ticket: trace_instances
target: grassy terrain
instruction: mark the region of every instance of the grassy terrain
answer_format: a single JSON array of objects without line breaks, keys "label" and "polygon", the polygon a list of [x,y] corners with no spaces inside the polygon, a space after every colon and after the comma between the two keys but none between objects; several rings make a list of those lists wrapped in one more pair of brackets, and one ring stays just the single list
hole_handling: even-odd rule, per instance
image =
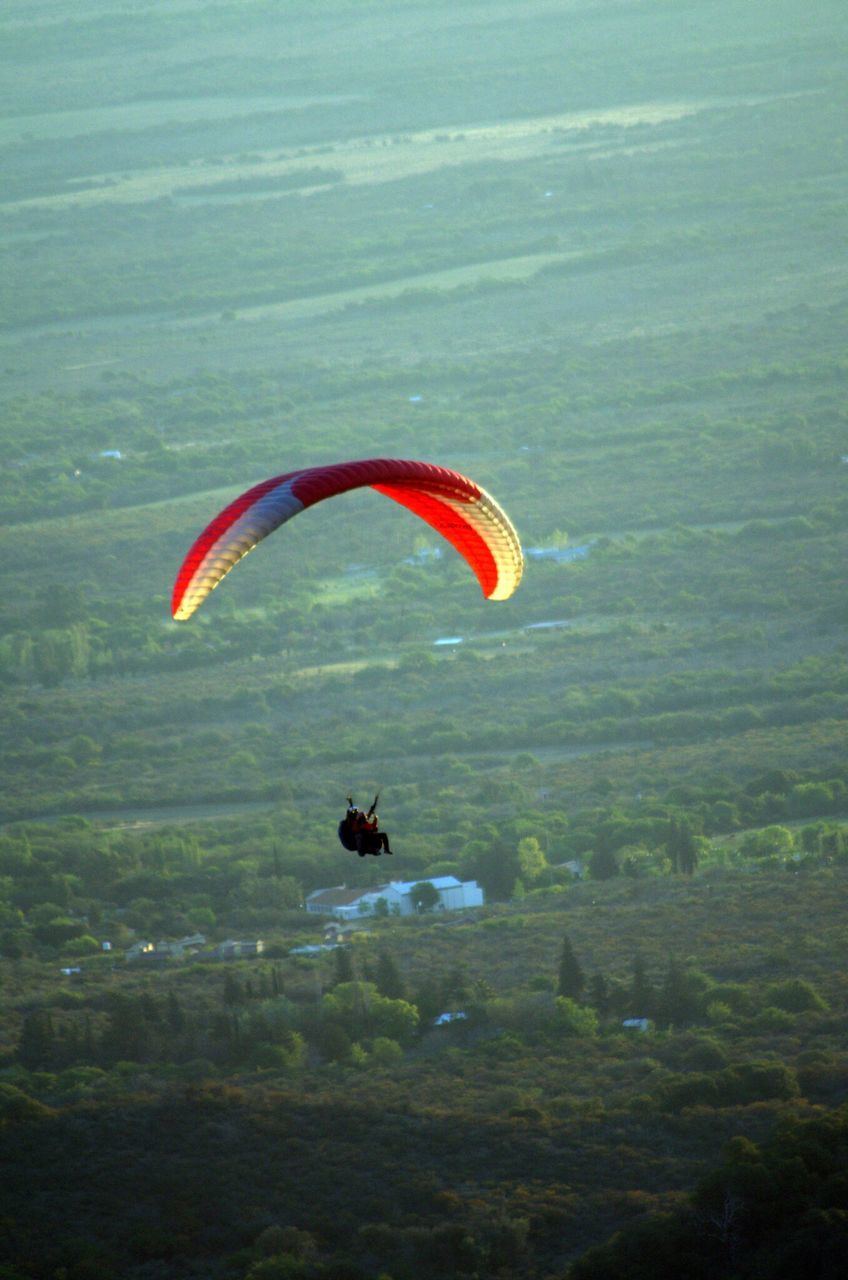
[{"label": "grassy terrain", "polygon": [[[40,1191],[18,1170],[6,1251],[15,1275],[361,1276],[435,1274],[561,1275],[584,1248],[649,1210],[675,1210],[733,1132],[764,1141],[777,1125],[836,1109],[845,1098],[845,962],[840,910],[848,800],[845,723],[848,706],[846,319],[845,11],[840,3],[670,5],[661,1],[302,2],[9,0],[0,19],[0,958],[7,981],[0,1090],[13,1146],[26,1122],[30,1167],[57,1179]],[[371,455],[421,457],[466,471],[504,502],[528,549],[586,548],[568,564],[531,556],[514,599],[488,605],[453,552],[409,563],[437,542],[428,529],[374,493],[355,493],[305,514],[256,551],[186,625],[170,621],[170,587],[190,541],[221,506],[257,480],[305,465]],[[357,979],[374,977],[388,948],[423,1028],[442,1002],[475,1009],[468,1033],[383,1035],[326,999],[345,982],[331,955],[315,963],[288,957],[289,946],[321,936],[296,905],[319,885],[379,883],[377,859],[350,862],[334,838],[341,801],[380,786],[398,876],[478,876],[491,903],[473,925],[382,921],[352,949]],[[258,967],[188,966],[153,974],[109,964],[97,946],[200,930],[212,940],[258,933],[274,950]],[[689,1005],[638,1041],[621,1038],[638,953],[659,996],[673,960],[693,974]],[[588,981],[566,1027],[551,984],[566,930]],[[96,1169],[61,1210],[63,1176],[82,1150]],[[697,844],[695,874],[674,874],[673,843],[682,826]],[[135,1167],[137,1212],[110,1200],[127,1167]],[[363,1190],[355,1211],[340,1203],[339,1164]],[[780,984],[798,980],[821,998],[798,1010]],[[593,873],[575,885],[560,864],[577,858]],[[59,986],[58,967],[81,960],[83,978]],[[312,1187],[308,1213],[291,1207],[296,1184]],[[588,979],[601,974],[614,992],[607,1009]],[[59,1244],[38,1243],[62,1211]]]}]

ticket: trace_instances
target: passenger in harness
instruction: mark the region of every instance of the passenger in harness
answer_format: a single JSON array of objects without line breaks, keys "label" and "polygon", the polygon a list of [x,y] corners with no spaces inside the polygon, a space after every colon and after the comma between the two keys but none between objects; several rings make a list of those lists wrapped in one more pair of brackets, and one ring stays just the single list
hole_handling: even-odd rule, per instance
[{"label": "passenger in harness", "polygon": [[393,855],[387,834],[379,830],[379,820],[375,810],[380,796],[377,795],[368,811],[364,812],[355,805],[351,796],[347,797],[348,806],[344,817],[339,824],[338,833],[340,841],[345,849],[357,852],[360,857],[368,855],[379,856],[384,852],[389,855]]}]

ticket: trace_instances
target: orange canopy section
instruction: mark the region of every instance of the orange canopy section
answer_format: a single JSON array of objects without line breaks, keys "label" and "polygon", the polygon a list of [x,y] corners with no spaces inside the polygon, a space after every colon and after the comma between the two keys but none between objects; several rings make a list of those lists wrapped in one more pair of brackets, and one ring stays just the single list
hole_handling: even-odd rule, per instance
[{"label": "orange canopy section", "polygon": [[271,532],[309,506],[356,488],[370,487],[409,509],[445,537],[471,566],[487,599],[504,600],[513,594],[522,577],[523,559],[519,538],[508,517],[492,496],[463,474],[432,464],[412,460],[376,458],[309,468],[274,477],[246,491],[213,519],[191,547],[178,574],[173,590],[172,611],[175,620],[187,620],[238,561]]}]

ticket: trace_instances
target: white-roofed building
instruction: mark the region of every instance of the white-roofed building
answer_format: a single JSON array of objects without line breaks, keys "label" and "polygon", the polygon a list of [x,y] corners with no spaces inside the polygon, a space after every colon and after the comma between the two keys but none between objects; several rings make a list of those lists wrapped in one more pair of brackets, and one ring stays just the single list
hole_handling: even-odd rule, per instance
[{"label": "white-roofed building", "polygon": [[[417,909],[413,894],[415,887],[423,883],[431,885],[438,895],[438,901],[432,909],[437,912],[467,909],[484,905],[483,891],[475,881],[462,882],[452,875],[406,881],[396,881],[368,890],[353,890],[341,887],[329,890],[317,890],[306,897],[306,908],[308,912],[329,914],[339,918],[350,919],[384,911],[394,915],[414,915]],[[385,907],[380,906],[381,901],[385,903]]]},{"label": "white-roofed building", "polygon": [[430,884],[438,893],[439,901],[433,910],[460,910],[484,905],[483,891],[475,881],[461,882],[456,877],[448,875],[426,879],[403,881],[392,881],[378,892],[378,896],[385,898],[388,904],[390,912],[402,915],[415,914],[416,907],[412,894],[413,889],[418,885],[424,883]]}]

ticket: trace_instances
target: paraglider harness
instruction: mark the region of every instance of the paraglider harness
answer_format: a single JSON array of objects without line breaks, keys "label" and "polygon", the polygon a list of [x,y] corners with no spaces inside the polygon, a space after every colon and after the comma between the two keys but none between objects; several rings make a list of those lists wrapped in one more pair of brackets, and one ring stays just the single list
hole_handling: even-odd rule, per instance
[{"label": "paraglider harness", "polygon": [[338,828],[338,837],[345,850],[358,853],[360,857],[370,854],[379,857],[383,849],[390,854],[386,835],[375,830],[369,830],[358,825],[362,817],[370,821],[375,813],[379,798],[379,792],[365,814],[354,805],[351,795],[347,797],[348,809]]}]

